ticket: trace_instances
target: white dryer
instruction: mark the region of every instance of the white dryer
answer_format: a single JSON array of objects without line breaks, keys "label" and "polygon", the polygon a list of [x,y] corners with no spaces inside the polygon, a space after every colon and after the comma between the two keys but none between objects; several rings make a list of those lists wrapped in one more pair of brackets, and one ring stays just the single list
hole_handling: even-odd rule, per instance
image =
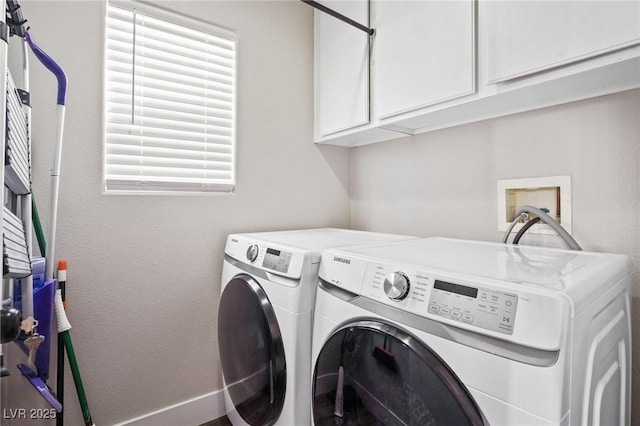
[{"label": "white dryer", "polygon": [[619,255],[434,238],[402,242],[386,248],[334,249],[323,252],[314,319],[313,342],[313,418],[315,425],[353,424],[410,425],[630,425],[630,299],[631,271],[629,258]]},{"label": "white dryer", "polygon": [[304,230],[228,235],[222,277],[222,290],[218,314],[218,345],[225,390],[225,403],[228,417],[234,425],[269,425],[298,426],[310,424],[311,348],[312,315],[318,279],[318,270],[322,249],[350,245],[380,245],[415,237],[335,229]]}]

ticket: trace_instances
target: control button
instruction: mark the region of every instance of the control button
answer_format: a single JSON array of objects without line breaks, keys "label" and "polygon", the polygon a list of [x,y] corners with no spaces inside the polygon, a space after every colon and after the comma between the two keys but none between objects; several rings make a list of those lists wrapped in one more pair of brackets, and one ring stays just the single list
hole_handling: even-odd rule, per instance
[{"label": "control button", "polygon": [[462,315],[461,314],[460,312],[456,311],[452,311],[451,314],[451,316],[453,319],[460,320]]},{"label": "control button", "polygon": [[511,318],[512,317],[504,315],[506,316],[502,316],[502,319],[501,324],[510,326],[511,324]]},{"label": "control button", "polygon": [[462,316],[462,320],[469,323],[473,322],[474,318],[474,316],[469,314],[463,314]]},{"label": "control button", "polygon": [[384,289],[385,293],[391,300],[395,300],[399,301],[404,299],[409,292],[410,284],[409,279],[405,273],[399,272],[395,272],[386,276],[384,283]]},{"label": "control button", "polygon": [[440,312],[440,307],[436,305],[431,305],[429,309],[430,310],[433,312],[438,313]]},{"label": "control button", "polygon": [[448,316],[450,314],[450,310],[448,308],[444,308],[444,307],[440,309],[440,313],[445,316]]},{"label": "control button", "polygon": [[250,246],[247,250],[246,255],[247,259],[251,262],[255,261],[258,256],[259,252],[259,246],[254,244]]},{"label": "control button", "polygon": [[506,300],[505,303],[506,306],[512,306],[512,301],[510,300]]}]

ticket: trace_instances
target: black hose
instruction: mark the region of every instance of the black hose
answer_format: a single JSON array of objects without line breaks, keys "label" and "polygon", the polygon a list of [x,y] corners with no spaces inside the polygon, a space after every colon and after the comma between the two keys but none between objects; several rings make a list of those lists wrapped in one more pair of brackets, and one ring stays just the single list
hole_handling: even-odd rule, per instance
[{"label": "black hose", "polygon": [[518,232],[514,238],[513,243],[513,244],[517,245],[524,234],[535,224],[541,221],[541,217],[536,217],[526,222],[523,226]]}]

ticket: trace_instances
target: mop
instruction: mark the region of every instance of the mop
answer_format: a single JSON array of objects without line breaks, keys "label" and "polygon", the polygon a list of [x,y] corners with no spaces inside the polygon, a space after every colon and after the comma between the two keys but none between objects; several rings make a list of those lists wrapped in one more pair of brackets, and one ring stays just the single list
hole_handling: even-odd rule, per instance
[{"label": "mop", "polygon": [[[57,123],[56,142],[53,165],[51,173],[49,234],[47,239],[45,259],[45,281],[53,280],[53,272],[55,249],[60,166],[61,162],[67,82],[66,75],[60,66],[34,43],[28,31],[25,31],[25,38],[29,46],[39,61],[56,76],[58,84],[57,99]],[[89,426],[95,426],[92,420],[71,338],[69,331],[71,327],[66,315],[63,304],[61,290],[57,289],[55,300],[55,309],[58,326],[58,332],[62,337],[69,361],[85,424]]]}]

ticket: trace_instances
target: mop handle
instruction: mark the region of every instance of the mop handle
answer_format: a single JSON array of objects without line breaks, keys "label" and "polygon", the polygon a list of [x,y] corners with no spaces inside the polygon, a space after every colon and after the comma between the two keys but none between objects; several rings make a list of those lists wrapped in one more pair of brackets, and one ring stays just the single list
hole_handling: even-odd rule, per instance
[{"label": "mop handle", "polygon": [[55,257],[55,249],[59,184],[60,167],[62,154],[63,133],[67,84],[67,79],[63,70],[54,60],[35,44],[28,31],[25,31],[25,37],[26,41],[37,58],[42,64],[56,76],[58,82],[57,99],[57,122],[56,143],[54,152],[53,165],[51,171],[51,177],[50,214],[47,250],[45,254],[45,280],[51,280],[53,277],[53,265]]},{"label": "mop handle", "polygon": [[40,62],[55,75],[58,81],[57,102],[58,105],[65,105],[66,101],[67,83],[67,79],[63,70],[54,60],[35,44],[27,30],[25,33],[25,38],[31,49]]}]

